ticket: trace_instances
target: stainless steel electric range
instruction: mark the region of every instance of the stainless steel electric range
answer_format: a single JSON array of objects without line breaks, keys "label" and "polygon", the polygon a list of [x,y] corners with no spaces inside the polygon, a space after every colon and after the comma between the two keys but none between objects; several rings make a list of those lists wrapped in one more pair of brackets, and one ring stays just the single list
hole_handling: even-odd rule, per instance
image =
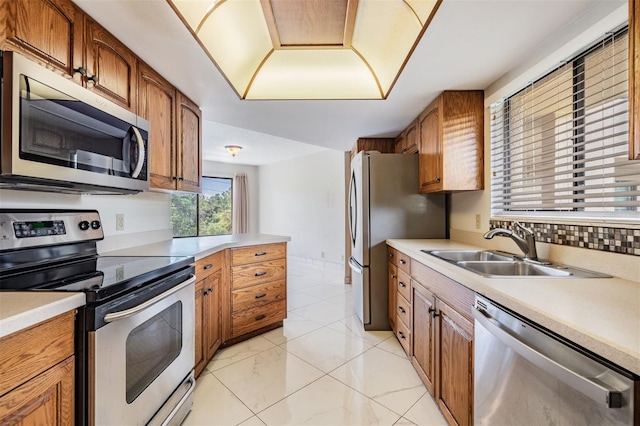
[{"label": "stainless steel electric range", "polygon": [[100,256],[97,252],[96,242],[104,238],[101,221],[97,211],[8,210],[0,208],[0,290],[23,291],[54,291],[83,292],[86,296],[87,305],[79,309],[76,319],[76,424],[180,424],[191,408],[195,383],[193,374],[194,358],[194,257],[153,257],[147,256],[125,257]]}]

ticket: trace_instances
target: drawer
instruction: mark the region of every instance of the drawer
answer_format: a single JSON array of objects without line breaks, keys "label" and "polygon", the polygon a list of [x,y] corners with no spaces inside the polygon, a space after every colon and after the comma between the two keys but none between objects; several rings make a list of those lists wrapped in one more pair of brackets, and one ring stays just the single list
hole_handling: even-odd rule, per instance
[{"label": "drawer", "polygon": [[236,312],[232,314],[232,324],[231,339],[240,336],[269,325],[282,321],[286,318],[286,300],[273,303],[247,310]]},{"label": "drawer", "polygon": [[216,271],[221,269],[223,265],[224,257],[224,250],[223,250],[213,254],[205,257],[195,262],[196,278],[198,281],[210,275]]},{"label": "drawer", "polygon": [[242,265],[272,260],[282,258],[286,258],[286,243],[279,243],[275,244],[268,244],[245,247],[231,249],[231,262],[232,266],[238,265]]},{"label": "drawer", "polygon": [[397,257],[396,253],[396,249],[393,248],[389,246],[387,246],[387,254],[388,262],[389,262],[395,265],[397,261],[396,259]]},{"label": "drawer", "polygon": [[407,328],[410,329],[411,323],[411,306],[407,300],[399,293],[396,302],[396,314],[398,318],[402,321]]},{"label": "drawer", "polygon": [[398,272],[397,289],[398,293],[400,293],[407,301],[411,300],[410,277],[406,272],[399,270]]},{"label": "drawer", "polygon": [[404,271],[405,273],[410,274],[410,257],[403,253],[399,251],[396,251],[396,263],[400,271]]},{"label": "drawer", "polygon": [[286,280],[279,280],[260,285],[254,286],[239,290],[234,290],[231,292],[232,296],[232,312],[235,312],[260,306],[270,303],[287,299],[286,298]]},{"label": "drawer", "polygon": [[280,259],[272,261],[240,266],[235,266],[231,268],[231,273],[232,283],[231,288],[234,290],[264,283],[276,280],[282,280],[286,279],[286,259]]},{"label": "drawer", "polygon": [[396,336],[398,340],[403,348],[407,356],[411,357],[411,336],[409,330],[405,324],[401,321],[397,321],[397,327]]}]

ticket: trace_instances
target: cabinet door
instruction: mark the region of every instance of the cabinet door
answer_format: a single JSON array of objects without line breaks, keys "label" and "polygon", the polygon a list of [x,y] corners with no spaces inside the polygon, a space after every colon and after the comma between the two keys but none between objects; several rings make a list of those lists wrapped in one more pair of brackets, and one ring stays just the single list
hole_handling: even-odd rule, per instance
[{"label": "cabinet door", "polygon": [[85,38],[87,73],[85,77],[87,88],[131,111],[136,112],[137,82],[138,75],[137,66],[137,58],[129,49],[101,26],[91,19],[87,18]]},{"label": "cabinet door", "polygon": [[389,323],[394,333],[398,332],[397,331],[396,324],[396,310],[397,296],[397,267],[393,264],[389,262],[388,265],[388,303]]},{"label": "cabinet door", "polygon": [[138,114],[150,122],[149,160],[150,187],[170,190],[176,188],[176,127],[175,123],[176,91],[174,87],[142,61],[139,65],[139,84]]},{"label": "cabinet door", "polygon": [[415,154],[418,150],[418,120],[416,119],[408,126],[406,130],[405,141],[405,145],[402,151],[403,154]]},{"label": "cabinet door", "polygon": [[435,311],[435,299],[434,295],[418,283],[414,281],[412,283],[412,302],[413,328],[412,332],[413,344],[412,362],[422,380],[425,384],[430,394],[434,395],[435,349],[435,327],[433,315]]},{"label": "cabinet door", "polygon": [[7,40],[13,49],[41,63],[50,68],[57,70],[81,83],[81,77],[79,73],[75,73],[74,68],[82,67],[83,19],[82,11],[69,0],[8,0],[7,3],[0,1],[0,6],[7,11],[6,22],[6,32]]},{"label": "cabinet door", "polygon": [[203,311],[204,289],[204,280],[199,280],[195,286],[195,354],[194,358],[195,372],[196,377],[200,374],[206,365],[205,354],[206,350],[204,345],[203,320],[204,315]]},{"label": "cabinet door", "polygon": [[466,319],[446,304],[437,299],[437,308],[439,312],[438,321],[438,340],[439,346],[437,368],[439,372],[437,383],[436,398],[440,409],[450,424],[459,425],[469,425],[473,423],[473,323]]},{"label": "cabinet door", "polygon": [[395,146],[394,153],[399,154],[401,154],[405,152],[406,148],[406,129],[398,135],[395,140]]},{"label": "cabinet door", "polygon": [[204,280],[204,324],[206,355],[207,362],[212,358],[221,343],[221,322],[220,301],[221,293],[220,286],[222,271],[217,271]]},{"label": "cabinet door", "polygon": [[41,425],[74,425],[74,357],[72,356],[50,368],[39,375],[21,385],[10,392],[0,397],[0,424]]},{"label": "cabinet door", "polygon": [[178,139],[177,168],[177,190],[193,192],[200,192],[201,186],[201,139],[202,119],[201,112],[197,105],[191,101],[179,92],[177,92],[177,135]]},{"label": "cabinet door", "polygon": [[440,112],[437,103],[434,103],[424,111],[419,118],[418,126],[419,128],[419,165],[420,193],[426,193],[435,192],[442,189],[442,161],[441,144],[442,146],[440,123]]}]

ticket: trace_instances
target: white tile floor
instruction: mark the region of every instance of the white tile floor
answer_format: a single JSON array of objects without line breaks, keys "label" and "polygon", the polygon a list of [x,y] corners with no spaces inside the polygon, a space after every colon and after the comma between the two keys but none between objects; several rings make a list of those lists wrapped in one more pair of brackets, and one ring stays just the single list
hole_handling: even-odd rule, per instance
[{"label": "white tile floor", "polygon": [[219,351],[198,379],[193,408],[183,425],[446,425],[445,421],[391,331],[365,332],[352,308],[351,287],[343,284],[343,271],[290,259],[288,265],[288,316],[283,327]]}]

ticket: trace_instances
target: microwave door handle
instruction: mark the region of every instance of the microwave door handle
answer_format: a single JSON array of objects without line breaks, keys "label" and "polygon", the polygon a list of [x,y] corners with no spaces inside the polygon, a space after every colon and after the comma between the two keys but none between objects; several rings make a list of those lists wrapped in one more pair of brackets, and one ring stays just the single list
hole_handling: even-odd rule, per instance
[{"label": "microwave door handle", "polygon": [[135,135],[137,141],[138,147],[138,156],[135,167],[130,176],[134,179],[138,177],[142,169],[146,155],[145,151],[144,142],[142,137],[138,129],[134,126],[131,127]]}]

